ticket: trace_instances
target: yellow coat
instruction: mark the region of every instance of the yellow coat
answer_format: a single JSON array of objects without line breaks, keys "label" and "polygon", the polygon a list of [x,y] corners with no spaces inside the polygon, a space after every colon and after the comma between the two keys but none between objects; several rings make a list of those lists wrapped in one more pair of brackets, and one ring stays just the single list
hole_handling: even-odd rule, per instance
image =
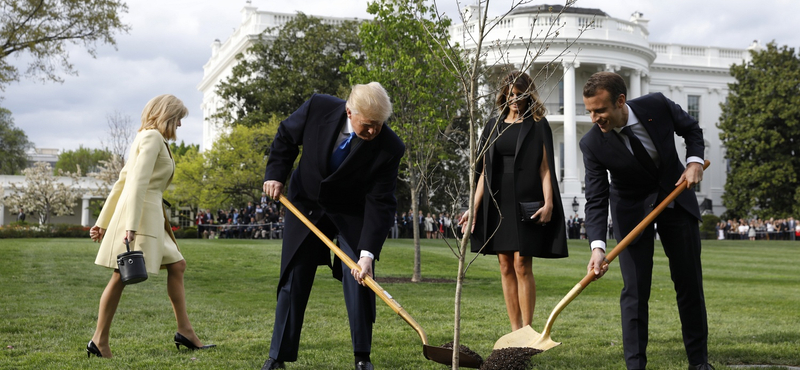
[{"label": "yellow coat", "polygon": [[161,266],[183,260],[169,223],[166,219],[162,199],[163,193],[170,184],[174,170],[174,163],[171,152],[163,136],[157,130],[151,129],[138,132],[129,152],[129,157],[109,195],[97,220],[96,225],[106,230],[95,263],[110,268],[117,268],[117,255],[126,251],[123,240],[127,230],[137,231],[131,250],[139,250],[143,252],[148,273],[157,274]]}]

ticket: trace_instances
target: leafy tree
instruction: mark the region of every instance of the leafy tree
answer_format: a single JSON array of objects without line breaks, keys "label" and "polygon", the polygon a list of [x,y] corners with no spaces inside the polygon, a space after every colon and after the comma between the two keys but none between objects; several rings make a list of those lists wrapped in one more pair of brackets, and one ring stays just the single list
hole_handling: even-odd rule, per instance
[{"label": "leafy tree", "polygon": [[28,141],[27,136],[23,130],[15,127],[11,112],[4,108],[0,108],[0,158],[3,158],[0,162],[0,174],[6,174],[11,175],[16,174],[27,167],[27,159],[26,150],[34,145]]},{"label": "leafy tree", "polygon": [[338,94],[347,84],[347,76],[338,70],[344,63],[344,55],[355,55],[353,62],[358,63],[360,51],[360,43],[357,35],[358,23],[354,21],[345,21],[337,25],[325,23],[322,19],[300,14],[280,28],[268,28],[259,36],[259,40],[244,53],[237,56],[239,63],[233,68],[231,77],[218,86],[217,93],[225,103],[214,117],[221,122],[253,126],[269,121],[271,115],[288,116],[314,93]]},{"label": "leafy tree", "polygon": [[722,104],[722,114],[718,125],[730,167],[726,180],[723,204],[727,209],[727,217],[738,218],[753,215],[763,218],[776,217],[786,217],[800,212],[800,156],[798,149],[800,141],[800,59],[793,48],[779,47],[773,41],[762,51],[751,51],[752,61],[730,67],[736,82],[729,84],[730,91],[726,102]]},{"label": "leafy tree", "polygon": [[77,73],[68,59],[69,55],[68,44],[82,44],[90,55],[95,56],[98,42],[116,46],[115,33],[126,32],[131,28],[123,23],[118,14],[127,12],[127,4],[118,0],[3,0],[0,18],[0,83],[0,89],[10,82],[19,80],[19,70],[9,63],[7,57],[13,54],[23,52],[28,54],[30,58],[25,75],[31,77],[37,77],[43,81],[64,81],[58,75],[59,70],[72,75]]},{"label": "leafy tree", "polygon": [[4,204],[14,209],[23,208],[27,213],[36,215],[41,225],[47,224],[51,215],[57,216],[71,214],[81,195],[79,185],[80,171],[73,173],[58,170],[57,175],[71,177],[72,184],[68,185],[56,178],[49,163],[43,162],[37,162],[34,166],[23,170],[25,177],[25,185],[10,182],[12,193],[4,198]]},{"label": "leafy tree", "polygon": [[195,152],[199,152],[199,144],[190,144],[186,145],[182,139],[180,145],[176,144],[175,142],[171,142],[169,145],[172,152],[176,157],[186,154],[189,150],[194,149]]},{"label": "leafy tree", "polygon": [[257,202],[261,197],[263,179],[263,170],[266,166],[267,154],[272,139],[277,131],[279,120],[275,117],[268,123],[253,127],[241,126],[233,126],[229,133],[225,133],[216,141],[211,149],[199,154],[196,147],[191,147],[183,154],[176,157],[176,170],[172,188],[167,196],[183,205],[190,205],[203,208],[219,208],[243,205],[249,201]]},{"label": "leafy tree", "polygon": [[107,161],[111,159],[112,155],[108,150],[92,149],[86,148],[81,145],[75,150],[64,151],[59,156],[55,168],[56,170],[73,171],[79,166],[81,172],[88,173],[97,172],[101,166],[101,161]]},{"label": "leafy tree", "polygon": [[[419,197],[439,159],[447,155],[443,150],[456,113],[464,104],[459,93],[458,81],[454,75],[443,72],[436,49],[429,47],[432,42],[429,38],[447,39],[448,20],[437,23],[431,20],[435,11],[421,0],[379,0],[368,4],[367,12],[375,16],[375,20],[362,23],[359,31],[365,63],[351,55],[344,70],[351,73],[350,83],[366,83],[378,80],[386,89],[393,102],[393,113],[390,126],[406,144],[406,153],[403,159],[401,175],[409,185],[413,214],[418,215],[420,201]],[[413,281],[421,281],[419,225],[414,221],[415,257]]]},{"label": "leafy tree", "polygon": [[205,184],[206,168],[203,154],[199,153],[199,148],[191,144],[184,152],[173,151],[176,166],[172,184],[167,192],[166,196],[177,205],[186,206],[196,209],[201,206],[207,207],[203,199],[214,198],[206,194],[212,191]]}]

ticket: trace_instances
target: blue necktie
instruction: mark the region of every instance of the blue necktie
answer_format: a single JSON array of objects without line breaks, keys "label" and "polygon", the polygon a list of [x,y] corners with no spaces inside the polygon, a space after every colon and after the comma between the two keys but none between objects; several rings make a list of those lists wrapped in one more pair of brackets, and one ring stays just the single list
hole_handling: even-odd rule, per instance
[{"label": "blue necktie", "polygon": [[331,172],[335,172],[350,152],[351,144],[352,140],[355,136],[355,132],[351,132],[350,136],[343,141],[334,151],[331,157],[330,162],[330,166]]}]

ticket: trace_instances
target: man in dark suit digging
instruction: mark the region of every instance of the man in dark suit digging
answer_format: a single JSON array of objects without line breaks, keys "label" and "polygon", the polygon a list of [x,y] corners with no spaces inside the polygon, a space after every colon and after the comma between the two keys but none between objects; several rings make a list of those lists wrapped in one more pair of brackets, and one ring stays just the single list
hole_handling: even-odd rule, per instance
[{"label": "man in dark suit digging", "polygon": [[375,320],[375,294],[363,284],[364,277],[373,275],[374,261],[378,259],[396,210],[395,190],[399,164],[405,150],[404,144],[386,124],[392,110],[390,100],[384,88],[377,82],[354,86],[347,101],[325,95],[314,95],[280,125],[270,149],[263,189],[273,199],[279,199],[302,145],[303,153],[292,175],[287,198],[332,240],[336,236],[340,248],[361,267],[361,271],[348,269],[338,258],[331,264],[330,250],[291,212],[286,213],[275,321],[269,355],[262,369],[284,369],[286,362],[296,362],[304,314],[318,265],[329,265],[342,283],[349,320],[356,370],[373,370],[370,358],[373,324]]},{"label": "man in dark suit digging", "polygon": [[[586,232],[593,250],[588,267],[599,279],[608,269],[603,267],[609,204],[614,227],[615,239],[621,240],[684,179],[690,187],[702,181],[704,147],[703,134],[698,122],[672,101],[657,92],[626,102],[627,90],[623,79],[614,72],[598,72],[590,77],[583,89],[584,103],[594,125],[580,141],[585,166]],[[698,222],[701,218],[694,191],[686,190],[656,218],[657,229],[669,262],[670,273],[675,287],[684,343],[690,369],[714,369],[708,362],[707,345],[708,329],[701,268],[701,247]],[[646,349],[648,341],[648,304],[651,286],[654,248],[654,225],[652,224],[618,256],[624,284],[620,297],[624,354],[628,369],[645,369],[647,364]],[[686,166],[678,156],[674,138],[676,134],[684,139],[686,150]]]}]

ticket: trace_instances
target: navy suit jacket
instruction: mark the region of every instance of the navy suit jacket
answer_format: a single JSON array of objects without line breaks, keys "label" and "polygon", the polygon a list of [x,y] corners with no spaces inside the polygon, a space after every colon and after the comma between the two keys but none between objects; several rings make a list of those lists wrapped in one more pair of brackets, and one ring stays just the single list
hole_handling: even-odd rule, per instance
[{"label": "navy suit jacket", "polygon": [[[302,145],[304,150],[297,167],[292,174],[288,189],[288,199],[315,224],[326,214],[336,227],[340,236],[353,248],[354,255],[358,256],[361,250],[368,250],[378,259],[384,242],[393,223],[393,218],[396,211],[396,199],[394,194],[400,161],[405,151],[405,146],[395,133],[385,124],[377,137],[369,142],[354,138],[350,153],[335,172],[331,172],[328,165],[338,135],[346,121],[345,101],[331,96],[315,94],[296,111],[281,123],[270,149],[264,180],[275,180],[285,184]],[[294,215],[288,212],[285,216],[285,229],[282,252],[281,281],[288,264],[311,231]],[[319,259],[321,265],[325,260],[330,266],[330,253],[326,246],[314,236],[313,241],[320,243],[313,250],[326,251]]]},{"label": "navy suit jacket", "polygon": [[[678,157],[675,142],[675,135],[681,136],[686,146],[686,157],[694,156],[704,158],[704,148],[703,133],[696,120],[661,93],[653,93],[626,102],[648,132],[659,154],[658,172],[655,176],[647,171],[613,132],[603,133],[595,124],[580,141],[585,166],[586,226],[588,240],[606,240],[608,210],[610,202],[615,238],[620,241],[667,195],[675,188],[675,184],[685,170],[684,161]],[[686,190],[674,202],[699,220],[701,216],[694,191]],[[612,178],[609,183],[608,176],[609,172]]]}]

